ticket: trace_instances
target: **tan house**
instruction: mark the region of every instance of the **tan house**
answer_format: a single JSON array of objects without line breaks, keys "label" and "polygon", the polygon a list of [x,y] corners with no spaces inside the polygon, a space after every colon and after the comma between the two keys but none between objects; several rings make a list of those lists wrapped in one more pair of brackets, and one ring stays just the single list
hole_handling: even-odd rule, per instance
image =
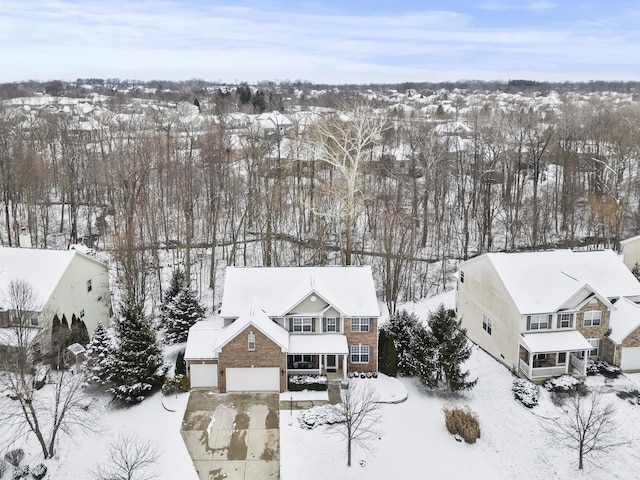
[{"label": "tan house", "polygon": [[602,359],[628,370],[640,369],[640,335],[637,330],[640,324],[640,284],[613,251],[573,252],[569,250],[522,253],[491,253],[482,255],[461,264],[458,274],[456,309],[469,338],[511,369],[532,380],[540,380],[563,374],[586,375],[586,358]]},{"label": "tan house", "polygon": [[640,267],[640,235],[620,241],[621,252],[623,257],[623,261],[629,270],[633,270],[637,263]]},{"label": "tan house", "polygon": [[241,391],[286,391],[289,375],[334,373],[346,378],[347,371],[370,372],[377,371],[377,349],[379,308],[370,267],[265,267],[249,268],[227,267],[219,322],[203,320],[190,329],[185,355],[192,387],[218,387],[220,392]]},{"label": "tan house", "polygon": [[9,291],[12,283],[18,281],[27,285],[33,291],[33,304],[18,306],[22,308],[34,308],[29,318],[29,336],[37,335],[40,339],[38,347],[43,354],[47,352],[50,344],[48,337],[54,315],[65,316],[70,325],[73,314],[84,322],[90,335],[100,322],[107,323],[110,317],[110,296],[107,266],[90,256],[75,250],[48,250],[44,249],[0,247],[0,349],[15,347],[17,320]]}]

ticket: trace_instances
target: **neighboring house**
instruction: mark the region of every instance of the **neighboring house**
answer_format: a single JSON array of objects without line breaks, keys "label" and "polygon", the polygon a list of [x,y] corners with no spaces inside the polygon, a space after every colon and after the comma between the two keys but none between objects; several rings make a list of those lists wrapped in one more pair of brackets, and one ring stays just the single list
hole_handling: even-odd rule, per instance
[{"label": "neighboring house", "polygon": [[636,264],[640,265],[640,235],[638,235],[621,241],[620,243],[622,256],[623,256],[623,263],[627,266],[629,270],[633,270]]},{"label": "neighboring house", "polygon": [[[110,311],[110,297],[107,266],[88,255],[75,250],[50,250],[26,248],[14,248],[0,247],[0,348],[12,347],[15,342],[16,318],[9,296],[9,289],[12,281],[25,281],[32,289],[35,296],[33,304],[34,311],[30,318],[28,328],[35,332],[49,335],[53,318],[56,313],[61,320],[64,314],[70,324],[73,315],[85,322],[89,335],[93,332],[99,322],[108,323]],[[39,347],[44,354],[49,350],[50,343],[44,336]]]},{"label": "neighboring house", "polygon": [[286,391],[288,376],[302,374],[323,374],[332,373],[345,379],[348,371],[369,372],[377,371],[377,353],[379,308],[370,267],[263,267],[251,268],[227,267],[219,323],[212,321],[201,321],[190,329],[185,355],[192,387],[218,387],[220,392],[241,391]]},{"label": "neighboring house", "polygon": [[628,370],[640,369],[640,310],[635,302],[640,302],[640,284],[613,251],[573,252],[569,250],[522,253],[491,253],[482,255],[461,264],[458,273],[456,309],[469,338],[511,369],[532,380],[539,380],[566,373],[581,376],[586,374],[586,358],[602,359]]}]

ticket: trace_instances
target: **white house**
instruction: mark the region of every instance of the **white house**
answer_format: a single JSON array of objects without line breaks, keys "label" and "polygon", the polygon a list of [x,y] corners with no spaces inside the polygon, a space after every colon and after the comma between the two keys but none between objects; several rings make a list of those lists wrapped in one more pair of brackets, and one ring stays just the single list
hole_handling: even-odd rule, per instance
[{"label": "white house", "polygon": [[613,251],[573,252],[569,250],[522,253],[491,253],[482,255],[461,264],[458,274],[456,309],[469,338],[511,369],[533,380],[538,380],[567,373],[582,376],[586,374],[586,357],[604,359],[627,370],[640,369],[640,347],[640,342],[636,330],[640,324],[640,309],[636,304],[640,299],[640,284]]},{"label": "white house", "polygon": [[[70,322],[73,315],[84,321],[90,334],[94,331],[99,322],[108,323],[110,315],[110,296],[107,266],[94,258],[76,250],[54,250],[0,247],[0,338],[10,338],[9,332],[12,328],[12,303],[9,297],[9,289],[12,282],[17,281],[26,282],[32,289],[36,299],[33,306],[37,310],[32,317],[30,326],[36,330],[49,329],[54,315],[63,316]],[[47,350],[48,341],[42,345],[43,352]]]},{"label": "white house", "polygon": [[227,267],[219,323],[212,321],[199,322],[190,329],[185,355],[192,387],[218,387],[221,392],[247,390],[286,391],[288,376],[299,374],[320,374],[333,373],[344,378],[348,371],[369,372],[377,371],[377,321],[380,314],[371,269],[367,267],[265,267],[249,268]]}]

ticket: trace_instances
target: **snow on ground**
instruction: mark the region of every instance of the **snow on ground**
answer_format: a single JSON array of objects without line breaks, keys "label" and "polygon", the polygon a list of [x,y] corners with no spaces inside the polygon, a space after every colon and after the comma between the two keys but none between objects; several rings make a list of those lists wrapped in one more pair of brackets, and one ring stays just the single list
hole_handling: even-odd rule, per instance
[{"label": "snow on ground", "polygon": [[[620,428],[619,435],[630,444],[609,452],[606,457],[588,460],[583,472],[577,471],[577,455],[574,450],[556,445],[545,427],[550,423],[545,417],[558,415],[549,393],[541,388],[539,405],[529,410],[513,399],[511,388],[514,378],[509,371],[475,346],[467,366],[475,377],[479,377],[477,386],[471,391],[458,396],[447,396],[429,391],[412,379],[399,379],[408,389],[408,398],[404,403],[383,405],[383,418],[378,427],[379,437],[370,453],[356,446],[351,469],[346,466],[344,439],[325,426],[310,430],[301,429],[296,418],[287,412],[281,411],[281,479],[286,480],[304,478],[308,480],[332,478],[349,479],[427,478],[442,479],[466,478],[483,479],[513,479],[586,478],[630,479],[638,477],[634,466],[640,464],[640,454],[636,447],[640,438],[640,406],[618,398],[612,391],[638,387],[626,377],[612,381],[600,376],[588,378],[587,384],[607,391],[605,398],[615,404]],[[481,438],[473,445],[457,442],[445,428],[442,407],[447,403],[469,407],[477,413],[481,424]],[[640,374],[633,379],[640,382]]]}]

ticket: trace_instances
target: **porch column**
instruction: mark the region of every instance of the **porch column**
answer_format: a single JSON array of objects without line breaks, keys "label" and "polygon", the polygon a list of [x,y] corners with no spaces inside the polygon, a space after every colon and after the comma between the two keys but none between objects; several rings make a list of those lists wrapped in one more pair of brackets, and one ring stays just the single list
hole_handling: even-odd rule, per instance
[{"label": "porch column", "polygon": [[532,375],[534,359],[534,354],[531,352],[529,352],[528,372],[528,379],[531,380],[532,380]]},{"label": "porch column", "polygon": [[347,355],[343,355],[343,364],[342,368],[343,372],[343,380],[347,381]]},{"label": "porch column", "polygon": [[583,355],[582,370],[581,374],[582,376],[586,376],[586,370],[588,359],[588,352],[590,351],[586,350],[588,351],[583,351]]},{"label": "porch column", "polygon": [[327,365],[326,359],[326,355],[322,354],[320,355],[319,356],[319,374],[323,374],[324,372],[326,375],[326,363]]}]

